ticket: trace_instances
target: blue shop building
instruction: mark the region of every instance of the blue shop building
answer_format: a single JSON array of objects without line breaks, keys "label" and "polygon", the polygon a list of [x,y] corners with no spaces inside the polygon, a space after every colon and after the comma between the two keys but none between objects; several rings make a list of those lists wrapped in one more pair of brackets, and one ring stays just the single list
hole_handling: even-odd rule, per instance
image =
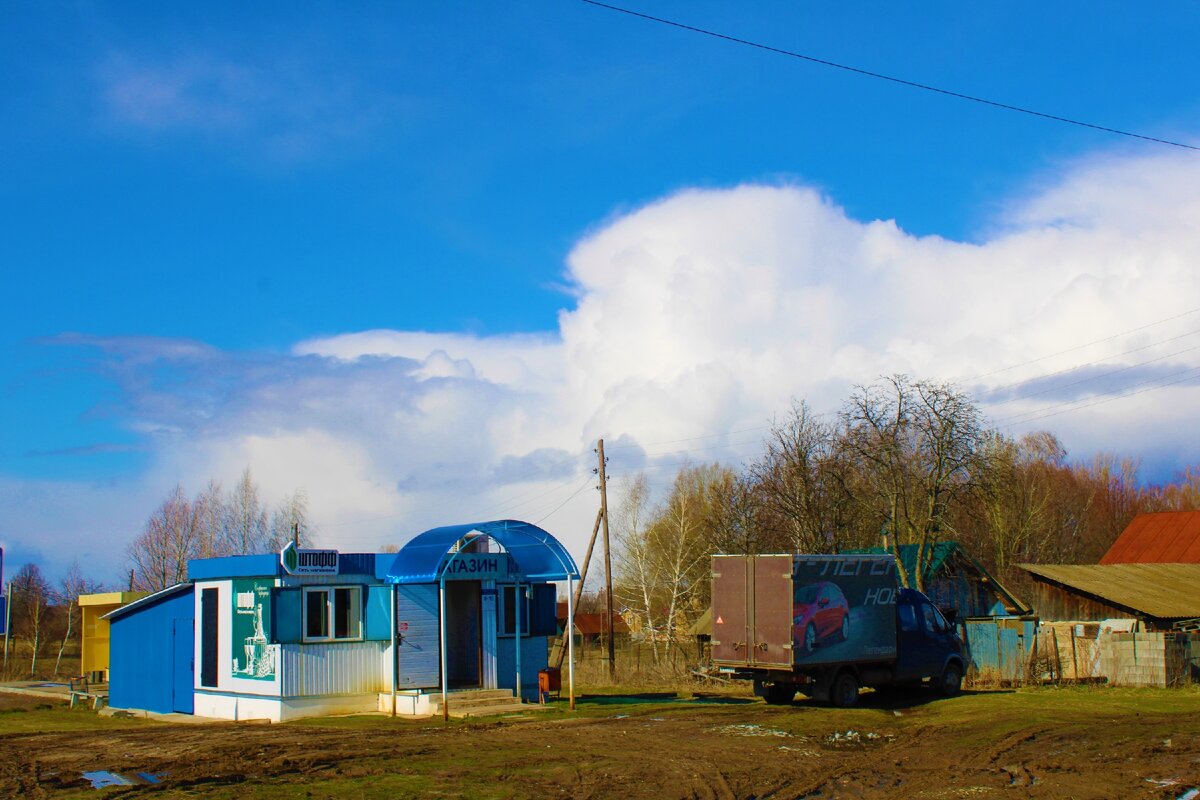
[{"label": "blue shop building", "polygon": [[261,719],[280,721],[307,716],[375,711],[424,716],[443,709],[452,692],[474,689],[510,689],[518,698],[536,698],[538,672],[547,666],[548,638],[556,634],[557,581],[566,581],[569,599],[579,572],[569,552],[547,531],[519,520],[503,520],[431,529],[415,537],[396,554],[342,553],[331,550],[300,550],[290,545],[278,554],[201,559],[189,562],[189,580],[110,613],[112,654],[109,701],[114,707],[236,720]]}]

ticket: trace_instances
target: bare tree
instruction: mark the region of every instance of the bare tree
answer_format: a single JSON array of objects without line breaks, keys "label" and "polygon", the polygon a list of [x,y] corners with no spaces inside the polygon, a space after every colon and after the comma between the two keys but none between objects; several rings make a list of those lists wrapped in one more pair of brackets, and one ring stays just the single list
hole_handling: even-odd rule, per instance
[{"label": "bare tree", "polygon": [[88,581],[84,577],[77,559],[73,559],[62,579],[54,596],[55,603],[64,609],[65,619],[64,629],[55,663],[55,676],[59,675],[63,655],[67,644],[75,632],[76,621],[79,616],[78,602],[80,595],[87,593],[91,588]]},{"label": "bare tree", "polygon": [[261,553],[267,551],[269,535],[267,514],[261,501],[258,487],[248,466],[226,501],[222,538],[223,549],[228,553],[237,554]]},{"label": "bare tree", "polygon": [[[857,460],[866,483],[859,499],[884,517],[903,583],[922,590],[935,545],[948,533],[953,534],[951,505],[965,494],[984,466],[980,451],[984,435],[980,414],[969,396],[951,384],[915,381],[899,374],[868,387],[857,387],[841,411],[846,449]],[[912,572],[900,556],[902,545],[915,545],[916,557]]]},{"label": "bare tree", "polygon": [[176,486],[169,497],[161,504],[148,521],[142,533],[127,547],[127,560],[133,571],[133,588],[144,591],[158,591],[184,581],[187,576],[187,561],[196,557],[203,539],[202,533],[204,509],[188,501],[181,486]]},{"label": "bare tree", "polygon": [[741,554],[753,554],[761,552],[769,540],[762,520],[763,512],[762,496],[752,476],[735,474],[730,470],[711,485],[712,509],[707,534],[709,549],[712,553]]},{"label": "bare tree", "polygon": [[980,552],[999,574],[1005,575],[1017,560],[1027,560],[1032,552],[1043,550],[1054,533],[1050,527],[1053,485],[1052,472],[1062,467],[1065,451],[1056,438],[1048,432],[1029,433],[1016,442],[993,431],[985,436],[979,452],[985,464],[976,483],[980,513],[984,524],[985,541]]},{"label": "bare tree", "polygon": [[650,641],[654,661],[659,661],[658,641],[655,632],[655,593],[659,582],[658,565],[655,561],[647,534],[650,517],[649,485],[643,473],[621,483],[617,503],[609,505],[617,509],[611,520],[615,546],[616,578],[613,596],[632,613],[631,632],[635,635],[647,635]]},{"label": "bare tree", "polygon": [[225,516],[225,500],[221,484],[212,478],[205,489],[193,501],[193,511],[198,521],[199,529],[195,548],[196,558],[208,558],[232,554],[227,549],[227,543],[222,535]]},{"label": "bare tree", "polygon": [[778,541],[792,552],[837,552],[848,546],[861,546],[862,513],[854,501],[855,477],[851,462],[844,456],[844,441],[834,426],[820,420],[804,401],[794,401],[787,416],[772,425],[763,456],[748,469],[762,504],[762,524],[773,529],[762,534]]},{"label": "bare tree", "polygon": [[13,606],[12,621],[15,635],[24,637],[30,645],[31,653],[30,675],[36,674],[36,663],[45,642],[49,608],[52,602],[52,588],[36,564],[26,563],[20,568],[11,581],[10,589]]},{"label": "bare tree", "polygon": [[686,629],[689,616],[695,616],[709,598],[710,580],[710,551],[707,544],[711,534],[708,528],[712,513],[712,496],[710,491],[715,477],[719,480],[721,468],[715,465],[696,467],[684,467],[678,472],[671,492],[649,529],[649,542],[652,559],[658,563],[662,614],[660,628],[669,647],[676,644],[681,631]]},{"label": "bare tree", "polygon": [[308,548],[313,544],[308,522],[308,501],[306,493],[302,490],[297,490],[281,500],[271,515],[269,530],[270,531],[266,546],[267,551],[274,552],[283,548],[298,532],[299,546]]}]

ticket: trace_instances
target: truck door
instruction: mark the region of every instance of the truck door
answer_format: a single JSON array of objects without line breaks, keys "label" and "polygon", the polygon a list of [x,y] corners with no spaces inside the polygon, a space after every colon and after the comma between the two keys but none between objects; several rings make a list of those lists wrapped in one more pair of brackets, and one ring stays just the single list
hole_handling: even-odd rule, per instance
[{"label": "truck door", "polygon": [[917,680],[941,675],[949,649],[947,626],[942,616],[927,600],[919,598],[902,598],[897,605],[897,624],[898,652],[896,671],[896,680],[901,681]]},{"label": "truck door", "polygon": [[759,556],[753,558],[754,572],[751,650],[751,662],[756,665],[789,668],[793,666],[792,637],[793,603],[792,556]]},{"label": "truck door", "polygon": [[749,666],[792,668],[793,663],[792,652],[792,577],[790,556],[714,556],[713,561],[713,658],[716,662]]},{"label": "truck door", "polygon": [[712,613],[713,617],[712,650],[714,661],[749,665],[747,643],[750,639],[748,620],[751,557],[743,556],[715,556],[712,560]]}]

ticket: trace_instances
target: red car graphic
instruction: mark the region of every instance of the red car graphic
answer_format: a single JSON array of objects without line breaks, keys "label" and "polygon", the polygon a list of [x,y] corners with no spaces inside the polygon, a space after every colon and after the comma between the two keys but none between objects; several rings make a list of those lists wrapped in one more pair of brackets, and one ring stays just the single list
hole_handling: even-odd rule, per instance
[{"label": "red car graphic", "polygon": [[818,582],[801,586],[794,595],[793,622],[793,645],[802,652],[810,653],[823,642],[831,638],[843,641],[849,637],[849,608],[843,592],[836,584],[828,582]]}]

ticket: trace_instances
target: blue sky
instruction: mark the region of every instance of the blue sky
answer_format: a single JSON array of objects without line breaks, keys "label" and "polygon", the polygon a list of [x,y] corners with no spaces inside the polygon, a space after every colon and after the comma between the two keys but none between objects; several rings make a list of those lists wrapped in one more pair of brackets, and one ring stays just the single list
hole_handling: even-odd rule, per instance
[{"label": "blue sky", "polygon": [[[1200,156],[949,99],[698,36],[575,2],[456,6],[432,4],[110,4],[10,3],[0,34],[0,257],[6,285],[0,354],[0,534],[11,550],[38,559],[91,524],[114,570],[126,540],[175,481],[196,492],[207,475],[231,482],[249,461],[269,491],[304,486],[333,544],[371,546],[444,522],[446,496],[414,493],[417,474],[467,482],[486,512],[524,494],[566,498],[597,434],[644,443],[714,434],[727,451],[697,449],[692,457],[748,458],[754,437],[726,435],[761,422],[794,394],[834,407],[850,383],[897,369],[959,379],[1024,362],[1188,311],[1186,216],[1168,253],[1146,245],[1156,227],[1120,206],[1119,197],[1192,198],[1186,176]],[[1194,143],[1200,120],[1196,5],[1143,7],[1112,3],[1016,4],[823,4],[636,3],[631,8],[839,62],[1108,126]],[[723,365],[684,357],[685,345],[643,354],[671,338],[650,326],[617,352],[630,285],[615,286],[631,245],[618,235],[693,231],[680,250],[758,265],[755,241],[780,241],[775,285],[793,278],[800,308],[822,308],[816,287],[838,264],[840,298],[877,292],[877,281],[818,240],[843,222],[864,235],[968,260],[959,272],[1027,283],[1030,294],[1063,292],[1024,339],[1008,341],[1014,323],[960,338],[941,360],[933,336],[911,326],[873,332],[890,313],[885,297],[844,305],[833,341],[816,328],[781,337],[810,358],[856,365],[766,388],[755,374],[713,377]],[[1165,434],[1179,424],[1140,408],[1125,428],[1081,414],[1046,419],[1081,458],[1101,449],[1145,456],[1154,476],[1196,459]],[[770,335],[748,316],[722,328],[732,357],[776,363]],[[390,402],[417,409],[432,439],[394,430],[386,457],[370,448]],[[1047,288],[1037,281],[1094,252],[1125,254],[1083,300],[1088,268]],[[1043,362],[984,384],[1084,368],[1131,348],[1118,341],[1110,349]],[[344,480],[378,489],[361,514],[325,499],[319,487]],[[273,445],[301,438],[318,452],[349,448],[318,471],[281,469],[306,458]],[[670,303],[701,309],[714,282],[682,284],[674,273]],[[723,399],[661,421],[655,407],[698,392]],[[1066,218],[1093,234],[1086,242],[1045,244]],[[586,491],[564,508],[564,528],[591,515]],[[996,311],[975,285],[964,285],[954,303]],[[700,220],[730,227],[730,241],[707,241]],[[758,228],[764,218],[788,231],[814,230],[796,241]],[[1161,340],[1190,329],[1184,318],[1152,331]],[[327,410],[335,397],[363,401],[342,417]],[[1142,258],[1139,275],[1145,298],[1121,282]],[[784,252],[812,246],[803,271]],[[1005,261],[1019,244],[1040,261]],[[584,333],[612,326],[613,335],[589,344]],[[460,415],[485,425],[446,430]],[[1192,353],[1154,367],[1196,363]],[[779,190],[766,201],[752,187]]]}]

